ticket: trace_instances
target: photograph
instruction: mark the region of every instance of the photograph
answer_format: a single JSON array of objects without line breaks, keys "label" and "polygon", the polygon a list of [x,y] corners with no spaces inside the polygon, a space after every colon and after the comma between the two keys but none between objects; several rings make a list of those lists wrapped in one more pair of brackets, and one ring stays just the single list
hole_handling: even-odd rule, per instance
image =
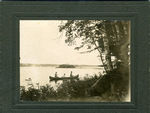
[{"label": "photograph", "polygon": [[131,102],[131,90],[130,57],[131,21],[127,20],[19,20],[19,28],[20,58],[20,101],[39,101],[72,102]]}]

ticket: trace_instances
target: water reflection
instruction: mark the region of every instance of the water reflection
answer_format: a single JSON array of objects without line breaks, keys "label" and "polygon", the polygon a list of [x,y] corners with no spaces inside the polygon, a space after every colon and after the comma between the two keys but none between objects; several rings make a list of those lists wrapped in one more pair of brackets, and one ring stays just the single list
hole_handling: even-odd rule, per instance
[{"label": "water reflection", "polygon": [[[40,86],[48,84],[54,87],[55,90],[62,82],[63,84],[63,82],[64,79],[61,78],[66,78],[69,79],[69,77],[73,77],[76,76],[77,78],[82,79],[85,77],[92,76],[96,75],[95,74],[99,75],[98,74],[103,72],[103,68],[98,67],[92,68],[94,67],[90,68],[63,68],[47,67],[21,67],[20,70],[20,86],[23,86],[28,87],[33,85],[34,86],[38,88]],[[55,80],[50,81],[50,77],[55,78],[59,78],[63,79],[61,80],[57,80],[57,83]],[[78,74],[78,77],[77,76]]]}]

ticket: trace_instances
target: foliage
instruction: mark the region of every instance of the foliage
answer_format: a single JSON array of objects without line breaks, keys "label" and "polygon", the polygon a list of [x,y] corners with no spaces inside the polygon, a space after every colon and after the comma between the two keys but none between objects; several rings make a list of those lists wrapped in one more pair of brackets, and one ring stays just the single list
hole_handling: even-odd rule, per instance
[{"label": "foliage", "polygon": [[59,99],[66,98],[64,99],[69,100],[75,98],[80,98],[85,97],[88,95],[86,94],[89,87],[97,80],[97,76],[95,75],[94,77],[88,78],[85,77],[83,80],[76,80],[66,81],[61,85],[58,87],[57,92],[58,95],[57,96]]},{"label": "foliage", "polygon": [[[99,20],[68,20],[67,22],[59,26],[60,28],[60,32],[65,31],[66,40],[65,41],[69,46],[74,45],[76,45],[75,49],[78,50],[82,49],[83,48],[87,48],[87,50],[86,52],[90,52],[97,50],[102,61],[106,71],[109,70],[113,70],[110,68],[115,68],[112,64],[111,56],[115,56],[117,62],[120,61],[124,62],[128,62],[126,58],[127,56],[127,47],[129,44],[129,21],[117,21]],[[77,43],[80,39],[81,43],[77,45]],[[85,52],[81,52],[81,53],[85,53]],[[121,53],[124,52],[125,54]]]},{"label": "foliage", "polygon": [[50,99],[53,98],[51,99],[55,99],[56,92],[55,91],[50,85],[45,85],[47,86],[42,86],[38,89],[36,89],[33,87],[31,88],[30,86],[26,91],[25,88],[21,88],[20,91],[20,100],[27,101],[38,101]]},{"label": "foliage", "polygon": [[[126,91],[121,90],[117,90],[119,89],[118,86],[119,88],[118,84],[114,93],[110,92],[109,88],[101,86],[101,90],[105,90],[106,91],[101,94],[97,93],[97,91],[90,88],[97,80],[99,77],[96,75],[92,77],[85,77],[81,80],[70,80],[64,81],[55,91],[52,86],[48,85],[43,86],[38,89],[32,88],[30,88],[26,90],[23,88],[21,88],[20,99],[20,100],[25,101],[100,101],[98,102],[107,101],[122,101],[124,98],[126,94]],[[108,76],[107,75],[103,76],[99,76],[103,78],[103,82],[104,84],[106,80],[109,85],[109,82],[107,78],[104,78]],[[119,82],[120,80],[116,81]]]},{"label": "foliage", "polygon": [[[106,90],[109,86],[113,92],[114,88],[114,86],[118,87],[114,84],[117,83],[118,79],[120,79],[122,84],[121,83],[121,87],[128,89],[129,79],[129,54],[128,56],[129,51],[129,47],[130,41],[129,43],[130,27],[130,22],[124,20],[120,21],[114,20],[109,21],[107,20],[68,20],[68,21],[60,25],[59,27],[60,32],[65,32],[66,39],[65,41],[69,46],[76,45],[75,50],[81,51],[82,50],[86,48],[88,50],[80,53],[86,53],[91,52],[97,50],[99,53],[98,57],[99,56],[103,64],[103,66],[107,74],[108,75],[99,81],[101,79],[98,79],[96,83],[97,87],[96,89],[98,89],[104,83],[103,87],[106,87]],[[97,92],[102,93],[103,91],[104,90],[100,91],[100,90]],[[77,42],[81,42],[82,43],[77,43]]]},{"label": "foliage", "polygon": [[25,89],[21,89],[21,95],[20,99],[26,101],[39,101],[41,96],[40,93],[41,95],[40,90],[32,88],[29,88],[27,92]]}]

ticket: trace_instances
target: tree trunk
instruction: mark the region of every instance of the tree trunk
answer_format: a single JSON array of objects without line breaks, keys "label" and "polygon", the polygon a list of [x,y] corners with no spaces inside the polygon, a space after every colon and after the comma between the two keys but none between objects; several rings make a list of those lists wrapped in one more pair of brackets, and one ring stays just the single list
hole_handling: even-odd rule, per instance
[{"label": "tree trunk", "polygon": [[[106,76],[100,77],[96,82],[91,88],[93,92],[96,92],[93,94],[99,94],[99,95],[106,92],[106,91],[111,89],[112,92],[114,92],[114,84],[112,82],[111,76],[112,77],[110,73],[111,71],[112,73],[113,69],[111,58],[111,54],[109,44],[109,40],[110,36],[108,32],[110,31],[108,31],[110,28],[110,23],[107,23],[106,21],[105,27],[106,33],[104,37],[103,36],[104,51],[105,58],[104,61],[105,61],[104,64],[103,63],[106,72]],[[102,52],[102,51],[99,50],[99,52]],[[100,53],[101,56],[102,53]]]},{"label": "tree trunk", "polygon": [[106,64],[107,70],[107,72],[109,72],[113,70],[113,68],[111,60],[111,56],[109,46],[109,41],[107,37],[106,37],[103,39],[104,43],[105,57]]},{"label": "tree trunk", "polygon": [[[95,91],[95,94],[101,94],[107,91],[107,90],[111,90],[111,93],[113,93],[115,92],[116,84],[118,88],[118,84],[115,79],[121,75],[121,77],[123,81],[122,81],[123,84],[120,84],[122,88],[122,86],[127,86],[129,79],[128,74],[129,76],[129,70],[128,72],[129,66],[128,55],[127,53],[129,52],[128,48],[129,42],[130,29],[129,24],[128,22],[126,28],[123,28],[126,26],[123,23],[119,22],[112,22],[114,25],[112,29],[111,22],[109,21],[105,21],[105,31],[106,31],[103,38],[104,50],[105,59],[104,66],[106,71],[106,75],[102,77],[100,77],[97,81],[91,88],[94,93]],[[118,46],[120,50],[116,53],[118,59],[122,61],[122,63],[123,63],[121,67],[117,68],[118,70],[119,71],[123,73],[121,74],[117,74],[117,75],[113,73],[113,69],[111,56],[110,45],[111,36],[115,36],[115,39],[116,37],[118,43],[115,44],[119,44]],[[127,83],[123,82],[124,81],[127,81]],[[112,33],[113,31],[114,35]],[[121,70],[118,69],[121,68]],[[117,79],[119,79],[121,80],[120,78]],[[125,32],[126,30],[126,34]]]},{"label": "tree trunk", "polygon": [[104,44],[105,56],[105,58],[107,67],[107,71],[109,72],[113,70],[113,68],[111,59],[110,46],[109,48],[110,43],[109,45],[110,36],[111,24],[111,22],[109,21],[105,21],[105,30],[106,34],[104,35],[106,35],[104,39],[103,37]]}]

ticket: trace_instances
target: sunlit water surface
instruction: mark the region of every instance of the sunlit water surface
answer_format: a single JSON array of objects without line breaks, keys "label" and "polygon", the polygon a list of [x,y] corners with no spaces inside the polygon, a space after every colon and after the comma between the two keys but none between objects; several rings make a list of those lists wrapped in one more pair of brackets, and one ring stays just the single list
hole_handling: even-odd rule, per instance
[{"label": "sunlit water surface", "polygon": [[[58,77],[60,77],[64,76],[65,73],[65,77],[69,77],[70,75],[71,70],[74,77],[75,75],[79,74],[79,79],[83,79],[84,77],[88,77],[96,75],[94,74],[98,75],[103,73],[103,68],[97,67],[92,68],[94,67],[81,68],[83,67],[77,68],[63,68],[47,67],[20,67],[20,86],[23,86],[28,87],[29,82],[31,83],[32,82],[35,88],[36,87],[38,82],[40,87],[41,86],[48,84],[54,87],[55,88],[59,86],[62,82],[63,81],[57,81],[57,83],[56,83],[53,81],[50,82],[49,80],[49,76],[55,77],[53,76],[55,76],[55,72],[59,73],[58,74]],[[33,81],[26,81],[26,79],[28,79],[31,78],[32,80]]]}]

